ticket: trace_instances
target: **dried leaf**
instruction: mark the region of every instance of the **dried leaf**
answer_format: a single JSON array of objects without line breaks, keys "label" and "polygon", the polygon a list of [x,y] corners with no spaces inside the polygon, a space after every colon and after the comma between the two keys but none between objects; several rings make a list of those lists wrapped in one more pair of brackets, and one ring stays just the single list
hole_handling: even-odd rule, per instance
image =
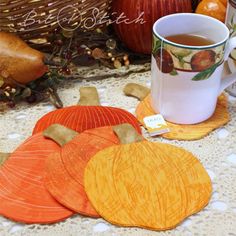
[{"label": "dried leaf", "polygon": [[114,63],[114,67],[117,69],[121,68],[122,66],[121,62],[119,60],[115,60]]},{"label": "dried leaf", "polygon": [[22,93],[21,96],[22,98],[26,98],[30,96],[31,96],[32,93],[30,88],[25,88]]},{"label": "dried leaf", "polygon": [[107,59],[108,57],[104,51],[98,48],[95,48],[92,52],[92,57],[95,59],[102,59],[100,58],[104,59]]}]

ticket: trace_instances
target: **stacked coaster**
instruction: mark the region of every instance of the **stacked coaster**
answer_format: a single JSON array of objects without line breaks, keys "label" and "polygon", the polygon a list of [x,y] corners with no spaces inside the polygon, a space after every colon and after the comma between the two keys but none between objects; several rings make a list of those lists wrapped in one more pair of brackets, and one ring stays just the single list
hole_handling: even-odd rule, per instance
[{"label": "stacked coaster", "polygon": [[109,125],[115,125],[125,123],[129,123],[134,126],[139,133],[141,133],[140,126],[134,116],[125,110],[113,107],[106,107],[100,106],[99,96],[95,87],[81,87],[80,90],[80,99],[78,105],[65,108],[50,112],[44,116],[37,122],[33,131],[33,135],[44,130],[48,127],[53,124],[60,124],[65,126],[78,132],[82,132],[85,130],[104,126]]},{"label": "stacked coaster", "polygon": [[[46,115],[37,122],[33,136],[28,139],[15,150],[8,158],[0,170],[0,214],[16,221],[27,223],[50,223],[59,221],[71,216],[74,212],[63,206],[56,201],[45,188],[44,183],[45,167],[47,158],[54,153],[60,152],[60,145],[63,145],[72,139],[78,134],[76,131],[67,132],[66,128],[61,126],[55,131],[59,145],[54,141],[45,138],[40,130],[42,130],[51,124],[58,123],[62,124],[68,127],[72,127],[81,132],[87,129],[98,127],[116,125],[124,123],[129,123],[135,127],[138,133],[141,133],[140,126],[136,118],[128,112],[119,108],[95,106],[99,103],[96,89],[92,87],[80,88],[80,101],[78,106],[69,107],[52,112]],[[91,103],[93,106],[89,106]],[[3,158],[6,158],[6,154]]]},{"label": "stacked coaster", "polygon": [[[103,127],[85,131],[63,146],[60,152],[50,155],[47,160],[46,169],[45,186],[55,199],[63,205],[72,210],[83,215],[94,217],[99,217],[98,214],[90,203],[84,190],[83,184],[84,172],[85,167],[92,156],[102,149],[119,144],[119,140],[113,132],[112,127]],[[53,125],[47,129],[44,133],[47,137],[57,140],[56,132],[52,132],[52,129],[59,129],[58,125]]]},{"label": "stacked coaster", "polygon": [[[167,230],[175,227],[187,217],[199,211],[207,205],[210,199],[212,188],[210,179],[207,173],[199,161],[190,153],[180,148],[167,144],[148,142],[134,132],[125,131],[124,127],[119,126],[114,128],[114,131],[120,139],[121,144],[107,148],[97,153],[89,162],[86,168],[84,179],[85,189],[89,199],[94,207],[101,216],[111,223],[121,226],[133,226],[155,230]],[[132,128],[128,125],[127,130]],[[128,136],[124,133],[129,132]]]},{"label": "stacked coaster", "polygon": [[[166,144],[149,142],[142,137],[137,119],[126,111],[116,108],[105,108],[108,114],[98,113],[98,106],[90,106],[82,104],[48,114],[40,120],[34,130],[35,134],[18,147],[10,156],[1,154],[2,158],[6,160],[0,170],[0,214],[16,221],[27,223],[52,223],[60,221],[74,214],[79,214],[90,217],[101,217],[109,222],[119,226],[133,226],[155,230],[164,230],[174,228],[187,217],[203,209],[209,202],[212,191],[211,181],[206,171],[198,159],[189,152],[181,148]],[[71,115],[74,111],[76,115]]]},{"label": "stacked coaster", "polygon": [[[170,130],[170,132],[160,135],[166,139],[181,140],[198,140],[206,136],[210,133],[216,129],[221,127],[226,124],[230,121],[230,115],[228,111],[228,101],[226,95],[222,94],[218,99],[217,106],[215,112],[212,117],[205,121],[204,122],[192,125],[187,125],[175,124],[170,122],[166,122]],[[147,88],[137,84],[131,83],[126,85],[124,89],[124,93],[128,96],[132,96],[139,99],[140,101],[135,111],[137,118],[141,124],[145,127],[144,118],[157,114],[153,109],[151,105],[151,101],[150,90]]]}]

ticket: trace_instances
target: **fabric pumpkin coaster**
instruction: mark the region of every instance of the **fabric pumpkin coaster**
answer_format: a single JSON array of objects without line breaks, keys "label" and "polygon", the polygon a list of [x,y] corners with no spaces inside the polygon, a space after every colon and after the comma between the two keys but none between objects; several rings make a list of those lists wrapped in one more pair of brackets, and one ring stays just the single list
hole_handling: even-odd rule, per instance
[{"label": "fabric pumpkin coaster", "polygon": [[53,111],[45,115],[37,122],[33,131],[33,134],[44,131],[48,127],[53,124],[60,124],[67,127],[80,133],[88,129],[96,128],[106,126],[111,126],[120,124],[125,123],[129,123],[134,126],[139,133],[141,133],[140,125],[137,119],[129,112],[119,108],[111,107],[104,107],[100,106],[99,96],[95,87],[80,87],[80,98],[79,102],[77,106],[73,106],[67,107]]},{"label": "fabric pumpkin coaster", "polygon": [[[189,152],[169,144],[147,142],[137,135],[133,140],[130,139],[131,135],[126,135],[130,140],[123,139],[125,131],[120,128],[113,128],[120,139],[122,145],[118,145],[107,148],[99,152],[88,162],[84,175],[84,186],[89,199],[94,207],[101,216],[109,222],[119,226],[132,226],[156,230],[165,230],[174,228],[189,216],[198,212],[204,208],[208,203],[210,199],[212,191],[212,186],[210,178],[198,159]],[[126,129],[132,129],[131,125],[127,125]]]},{"label": "fabric pumpkin coaster", "polygon": [[[178,140],[198,140],[206,136],[210,133],[216,129],[221,127],[226,124],[230,121],[230,115],[228,109],[228,101],[226,95],[222,94],[218,99],[218,101],[215,112],[212,117],[205,121],[197,124],[192,125],[188,125],[176,124],[169,122],[166,123],[170,129],[169,133],[162,134],[161,136],[167,139]],[[124,89],[124,93],[128,96],[132,96],[139,99],[140,103],[137,106],[135,111],[137,118],[141,124],[145,127],[143,119],[148,116],[151,116],[156,114],[151,105],[151,99],[150,90],[141,85],[135,84],[127,84]]]},{"label": "fabric pumpkin coaster", "polygon": [[8,158],[0,169],[0,214],[15,221],[26,223],[52,223],[60,221],[71,216],[74,212],[67,209],[57,202],[48,192],[44,186],[43,182],[43,178],[45,171],[45,164],[46,158],[52,153],[57,152],[61,149],[55,142],[45,139],[41,133],[39,133],[29,138],[14,151]]},{"label": "fabric pumpkin coaster", "polygon": [[[112,127],[101,127],[99,128],[93,129],[85,131],[77,136],[62,147],[60,153],[54,153],[47,159],[45,180],[44,183],[47,189],[55,199],[63,205],[72,210],[83,215],[93,217],[99,217],[98,214],[90,203],[85,192],[83,182],[84,174],[84,170],[91,157],[104,148],[119,144],[119,140],[113,131]],[[44,135],[56,141],[57,137],[51,132],[51,126],[48,129],[44,131]]]}]

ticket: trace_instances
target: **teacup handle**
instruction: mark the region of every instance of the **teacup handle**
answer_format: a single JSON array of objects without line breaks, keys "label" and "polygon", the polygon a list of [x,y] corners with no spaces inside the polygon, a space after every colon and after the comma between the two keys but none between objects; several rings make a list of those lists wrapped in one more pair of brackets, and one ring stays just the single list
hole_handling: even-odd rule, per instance
[{"label": "teacup handle", "polygon": [[[233,73],[229,75],[224,77],[222,80],[219,92],[219,95],[228,87],[235,82],[236,82],[236,72],[234,73]],[[234,37],[230,39],[227,44],[226,49],[225,55],[224,58],[225,61],[228,60],[230,54],[235,47],[236,49],[236,37]]]}]

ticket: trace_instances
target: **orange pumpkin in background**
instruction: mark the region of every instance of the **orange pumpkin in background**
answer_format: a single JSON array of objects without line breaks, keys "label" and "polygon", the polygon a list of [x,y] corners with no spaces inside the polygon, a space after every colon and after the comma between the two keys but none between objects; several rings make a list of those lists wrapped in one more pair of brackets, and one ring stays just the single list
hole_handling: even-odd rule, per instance
[{"label": "orange pumpkin in background", "polygon": [[[115,20],[114,26],[116,33],[124,44],[130,49],[136,52],[148,54],[151,53],[152,43],[152,27],[155,21],[161,17],[167,15],[175,13],[188,12],[192,12],[192,0],[151,0],[116,0],[112,2],[112,17],[114,22]],[[120,15],[123,18],[119,18]]]},{"label": "orange pumpkin in background", "polygon": [[196,13],[210,16],[219,20],[223,22],[225,22],[226,13],[227,5],[227,0],[202,0],[197,7],[196,12]]}]

